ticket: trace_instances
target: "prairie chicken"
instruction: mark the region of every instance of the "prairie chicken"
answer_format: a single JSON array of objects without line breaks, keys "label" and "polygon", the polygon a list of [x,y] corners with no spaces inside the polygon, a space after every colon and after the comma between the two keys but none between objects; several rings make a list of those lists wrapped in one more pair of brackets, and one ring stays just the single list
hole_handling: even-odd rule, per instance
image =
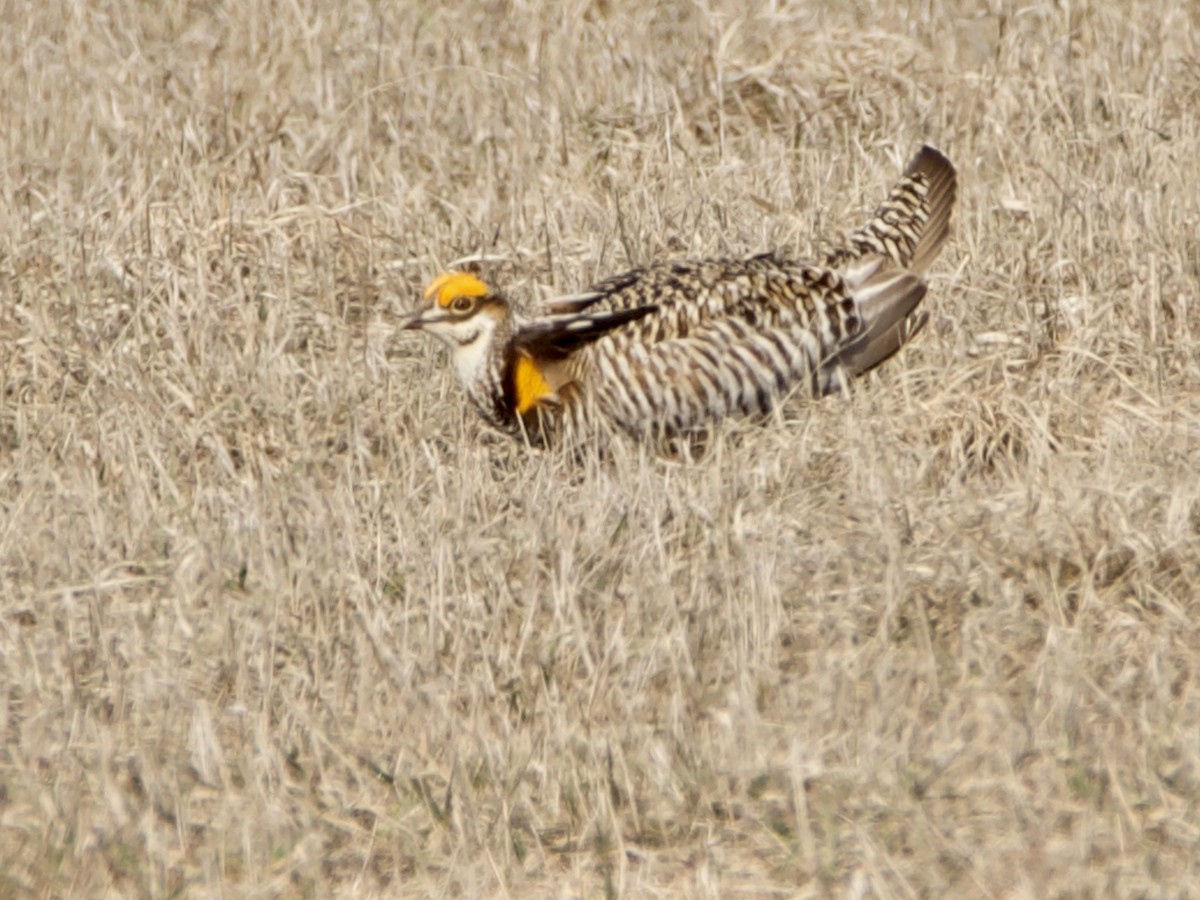
[{"label": "prairie chicken", "polygon": [[955,167],[937,149],[922,147],[869,221],[832,251],[812,260],[790,259],[773,252],[740,259],[714,259],[657,264],[605,279],[584,294],[550,302],[539,317],[525,317],[475,275],[457,271],[439,275],[423,292],[428,306],[404,321],[402,328],[426,331],[448,345],[459,381],[481,416],[498,428],[542,444],[604,422],[637,437],[668,437],[688,432],[726,415],[767,413],[799,385],[819,396],[842,387],[845,377],[863,374],[894,354],[928,318],[916,310],[927,289],[923,276],[946,240],[956,193]]}]

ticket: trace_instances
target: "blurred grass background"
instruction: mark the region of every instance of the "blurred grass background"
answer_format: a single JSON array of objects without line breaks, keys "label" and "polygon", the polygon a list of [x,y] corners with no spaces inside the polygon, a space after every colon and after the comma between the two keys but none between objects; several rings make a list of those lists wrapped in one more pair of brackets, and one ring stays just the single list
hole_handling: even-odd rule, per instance
[{"label": "blurred grass background", "polygon": [[[4,4],[0,67],[0,893],[17,896],[1185,896],[1198,878],[1200,478],[1200,46],[1196,6],[1145,2],[699,3],[650,6],[612,2],[81,3]],[[850,396],[794,406],[766,429],[731,422],[704,459],[683,466],[631,445],[581,467],[490,434],[466,407],[439,348],[393,329],[426,280],[457,256],[488,256],[490,278],[527,302],[654,259],[781,249],[801,253],[854,227],[923,141],[946,150],[961,172],[954,236],[933,274],[930,329]]]}]

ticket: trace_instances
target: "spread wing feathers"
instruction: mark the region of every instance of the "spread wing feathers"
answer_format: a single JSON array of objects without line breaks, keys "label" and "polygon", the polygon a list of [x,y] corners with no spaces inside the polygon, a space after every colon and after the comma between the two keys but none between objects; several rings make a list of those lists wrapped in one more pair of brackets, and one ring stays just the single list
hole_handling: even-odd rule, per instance
[{"label": "spread wing feathers", "polygon": [[652,304],[636,308],[612,311],[580,312],[554,315],[531,321],[522,322],[514,337],[514,347],[527,353],[535,359],[556,360],[565,359],[579,349],[620,328],[656,312],[656,307]]},{"label": "spread wing feathers", "polygon": [[865,225],[851,234],[843,245],[824,258],[824,264],[837,268],[871,256],[882,257],[901,267],[920,273],[924,272],[936,257],[948,235],[950,218],[956,195],[956,171],[948,159],[935,148],[926,145],[912,158],[901,177]]}]

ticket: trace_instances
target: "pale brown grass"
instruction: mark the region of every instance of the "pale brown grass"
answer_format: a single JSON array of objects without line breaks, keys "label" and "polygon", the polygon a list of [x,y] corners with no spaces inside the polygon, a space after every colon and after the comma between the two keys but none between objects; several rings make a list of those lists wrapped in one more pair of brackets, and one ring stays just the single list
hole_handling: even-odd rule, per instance
[{"label": "pale brown grass", "polygon": [[[1152,3],[876,3],[831,13],[820,3],[624,5],[613,2],[6,4],[0,38],[0,894],[48,896],[1183,896],[1200,877],[1200,190],[1200,43],[1195,6]],[[730,425],[703,459],[683,465],[623,444],[610,460],[577,465],[491,436],[466,409],[438,348],[392,329],[437,267],[466,253],[500,257],[491,273],[527,300],[657,257],[811,248],[813,237],[853,226],[923,140],[945,148],[961,169],[957,225],[927,302],[935,320],[910,350],[847,397],[796,407],[768,428]]]}]

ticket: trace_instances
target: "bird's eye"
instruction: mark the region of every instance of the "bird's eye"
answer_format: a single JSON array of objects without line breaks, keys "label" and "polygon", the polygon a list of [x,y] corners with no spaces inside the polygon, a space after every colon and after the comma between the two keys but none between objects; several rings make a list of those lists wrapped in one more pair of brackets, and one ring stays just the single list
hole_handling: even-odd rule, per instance
[{"label": "bird's eye", "polygon": [[451,308],[456,312],[465,313],[472,309],[474,303],[473,298],[465,296],[459,296],[454,299],[451,304]]}]

